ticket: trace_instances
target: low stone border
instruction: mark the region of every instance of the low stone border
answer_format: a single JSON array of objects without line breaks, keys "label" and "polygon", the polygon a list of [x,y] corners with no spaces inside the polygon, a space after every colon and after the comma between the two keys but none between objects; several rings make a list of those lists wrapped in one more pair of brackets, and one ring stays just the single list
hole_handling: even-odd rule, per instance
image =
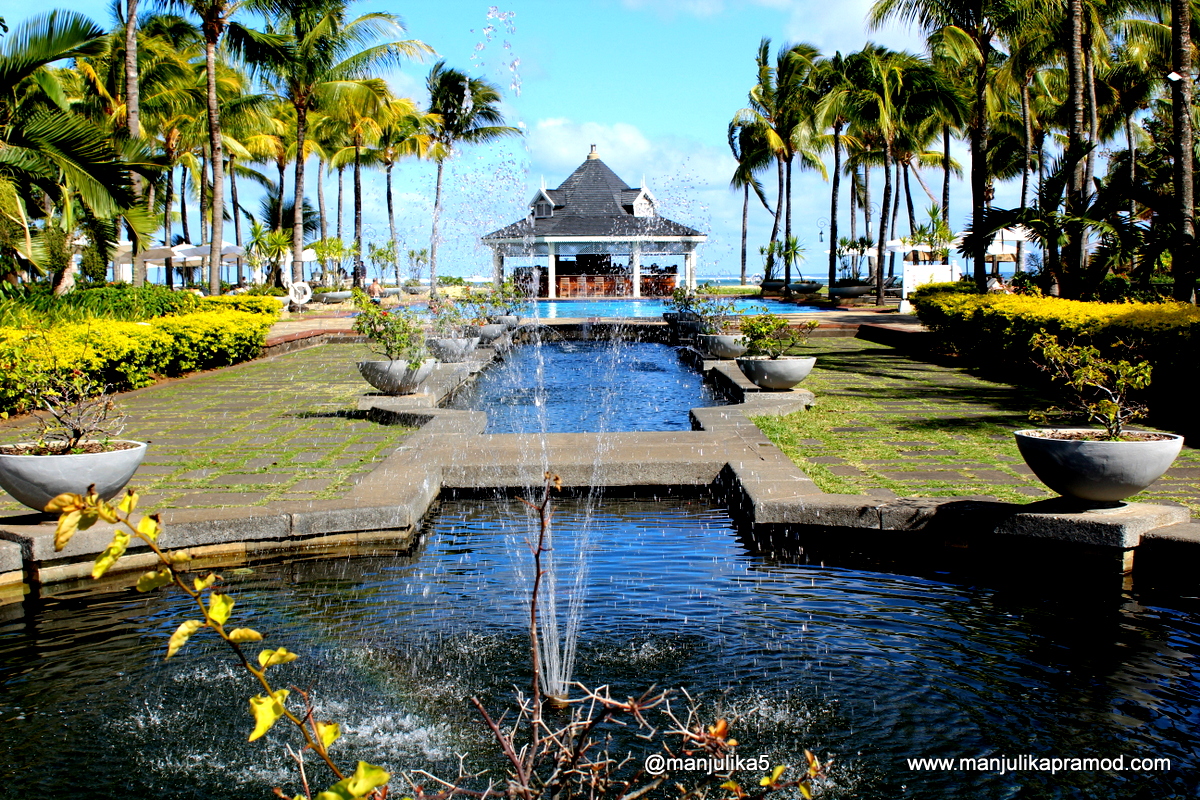
[{"label": "low stone border", "polygon": [[[794,413],[814,403],[813,393],[801,388],[780,392],[763,391],[749,383],[731,361],[706,361],[696,353],[686,354],[734,404],[691,410],[692,431],[619,433],[485,434],[486,414],[441,408],[442,402],[486,366],[497,351],[485,348],[473,362],[438,366],[422,394],[399,397],[365,395],[358,408],[420,427],[342,499],[249,508],[179,510],[164,513],[161,545],[208,559],[236,559],[354,547],[361,553],[410,547],[422,518],[444,490],[518,490],[541,483],[547,470],[561,476],[566,487],[623,490],[686,487],[714,489],[726,499],[733,514],[750,529],[778,534],[812,529],[873,532],[935,540],[958,547],[997,537],[1011,542],[1045,540],[1100,550],[1114,573],[1133,569],[1133,551],[1146,543],[1150,552],[1198,552],[1200,528],[1182,507],[1134,503],[1114,510],[1078,510],[1057,499],[1023,506],[986,499],[879,499],[868,496],[825,494],[749,420],[750,416]],[[111,540],[112,527],[104,524],[77,533],[63,553],[53,552],[54,521],[45,515],[29,514],[0,519],[0,575],[0,601],[32,588],[43,594],[74,585],[90,575],[91,561]],[[134,545],[110,572],[115,576],[147,569],[152,555]],[[572,335],[611,335],[608,327],[567,327]],[[512,344],[499,340],[500,351]]]}]

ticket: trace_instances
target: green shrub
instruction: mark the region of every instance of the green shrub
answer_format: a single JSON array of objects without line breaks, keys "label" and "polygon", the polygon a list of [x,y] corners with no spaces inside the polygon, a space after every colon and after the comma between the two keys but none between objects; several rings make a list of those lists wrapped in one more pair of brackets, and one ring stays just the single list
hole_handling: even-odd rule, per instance
[{"label": "green shrub", "polygon": [[943,293],[976,294],[977,290],[974,283],[961,281],[929,283],[917,287],[909,293],[909,300]]},{"label": "green shrub", "polygon": [[27,287],[20,296],[0,301],[0,327],[47,326],[83,322],[90,319],[103,319],[136,321],[194,312],[199,308],[199,298],[191,292],[175,292],[165,287],[154,285],[135,287],[124,285],[112,285],[77,290],[58,297],[51,294],[49,285],[36,284]]},{"label": "green shrub", "polygon": [[224,310],[234,310],[249,313],[268,315],[273,318],[279,318],[284,305],[270,296],[252,295],[227,295],[199,298],[198,311]]},{"label": "green shrub", "polygon": [[193,369],[208,369],[236,363],[256,356],[261,350],[272,321],[267,315],[228,310],[217,311],[158,318],[150,322],[100,321],[66,324],[47,330],[0,328],[0,410],[18,412],[29,410],[29,389],[41,376],[78,369],[114,392],[152,385],[157,376],[176,376]]}]

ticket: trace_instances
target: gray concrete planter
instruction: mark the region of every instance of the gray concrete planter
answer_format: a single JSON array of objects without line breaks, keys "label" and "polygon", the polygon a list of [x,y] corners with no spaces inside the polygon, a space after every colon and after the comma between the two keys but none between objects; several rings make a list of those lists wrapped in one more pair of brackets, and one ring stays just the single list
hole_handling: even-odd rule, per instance
[{"label": "gray concrete planter", "polygon": [[479,336],[482,343],[486,344],[491,342],[500,336],[506,331],[508,326],[498,323],[490,323],[479,326]]},{"label": "gray concrete planter", "polygon": [[357,366],[363,378],[382,393],[390,395],[398,395],[413,394],[430,374],[436,362],[432,359],[427,359],[416,369],[411,369],[406,361],[392,361],[384,360],[359,362]]},{"label": "gray concrete planter", "polygon": [[[1184,437],[1173,435],[1168,440],[1125,442],[1050,439],[1040,436],[1036,430],[1015,431],[1018,448],[1026,463],[1036,476],[1052,490],[1062,495],[1092,502],[1116,502],[1138,493],[1159,478],[1170,466],[1181,450]],[[1084,429],[1060,429],[1070,431]]]},{"label": "gray concrete planter", "polygon": [[478,345],[481,337],[470,337],[468,338],[431,338],[427,342],[430,351],[439,362],[446,363],[457,363],[465,361]]},{"label": "gray concrete planter", "polygon": [[822,283],[813,281],[805,282],[794,282],[789,285],[788,289],[794,293],[805,294],[812,294],[817,292],[823,285]]},{"label": "gray concrete planter", "polygon": [[762,389],[783,390],[790,389],[807,377],[815,365],[816,357],[782,357],[778,359],[772,359],[765,357],[736,358],[736,363],[746,377]]},{"label": "gray concrete planter", "polygon": [[504,315],[498,315],[492,318],[493,322],[512,328],[518,327],[520,319],[518,315],[512,314],[506,314]]},{"label": "gray concrete planter", "polygon": [[322,303],[327,304],[334,304],[350,300],[352,296],[352,292],[346,291],[338,291],[334,292],[324,292],[319,295]]},{"label": "gray concrete planter", "polygon": [[697,344],[707,353],[715,358],[726,359],[732,359],[740,357],[746,352],[748,347],[744,336],[733,334],[702,334],[697,337]]},{"label": "gray concrete planter", "polygon": [[106,499],[110,499],[118,494],[130,480],[144,459],[147,449],[147,443],[133,442],[137,447],[107,452],[70,455],[0,455],[0,486],[21,503],[42,512],[49,501],[60,494],[68,492],[82,494],[94,483],[97,494]]},{"label": "gray concrete planter", "polygon": [[871,285],[867,284],[865,285],[859,285],[835,287],[831,287],[827,290],[830,298],[849,298],[860,297],[869,294],[874,291],[875,287]]}]

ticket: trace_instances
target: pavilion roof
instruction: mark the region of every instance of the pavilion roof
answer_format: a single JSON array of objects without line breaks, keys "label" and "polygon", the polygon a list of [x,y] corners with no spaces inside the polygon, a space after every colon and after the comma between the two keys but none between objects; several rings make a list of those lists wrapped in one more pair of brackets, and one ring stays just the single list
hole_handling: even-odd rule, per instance
[{"label": "pavilion roof", "polygon": [[642,189],[629,186],[593,153],[557,189],[541,191],[555,203],[552,217],[537,217],[531,214],[526,218],[483,236],[483,241],[534,237],[689,237],[702,235],[698,230],[659,216],[635,216],[632,212],[632,204],[643,193]]}]

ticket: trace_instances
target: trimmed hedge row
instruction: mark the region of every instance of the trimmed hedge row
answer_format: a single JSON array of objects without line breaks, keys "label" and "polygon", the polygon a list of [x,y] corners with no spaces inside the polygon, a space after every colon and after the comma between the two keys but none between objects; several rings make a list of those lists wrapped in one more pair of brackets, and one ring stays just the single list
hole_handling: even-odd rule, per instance
[{"label": "trimmed hedge row", "polygon": [[101,320],[63,325],[47,330],[0,328],[0,411],[23,412],[30,408],[29,388],[43,373],[81,369],[116,392],[151,385],[158,376],[174,377],[189,371],[227,366],[259,355],[274,316],[220,308],[197,313],[163,317],[144,322]]},{"label": "trimmed hedge row", "polygon": [[1182,303],[1127,303],[1115,304],[1064,300],[1059,298],[991,293],[985,295],[942,292],[911,298],[920,320],[932,331],[944,348],[959,353],[973,366],[1010,380],[1045,382],[1044,375],[1037,370],[1029,343],[1033,335],[1043,330],[1058,337],[1063,343],[1092,344],[1107,358],[1149,362],[1154,369],[1148,399],[1155,414],[1170,419],[1182,419],[1193,399],[1189,390],[1200,355],[1200,308]]},{"label": "trimmed hedge row", "polygon": [[249,313],[262,314],[277,318],[282,314],[283,305],[272,296],[257,296],[241,294],[243,295],[224,295],[199,298],[199,311],[206,311],[224,309],[230,309]]}]

